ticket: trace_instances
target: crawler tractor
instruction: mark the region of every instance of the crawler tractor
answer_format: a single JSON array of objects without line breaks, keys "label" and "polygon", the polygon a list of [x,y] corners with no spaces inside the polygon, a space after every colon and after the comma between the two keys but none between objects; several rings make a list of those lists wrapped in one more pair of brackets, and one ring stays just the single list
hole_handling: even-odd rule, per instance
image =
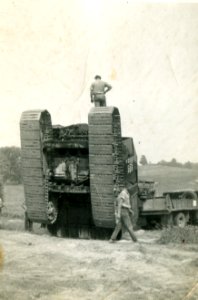
[{"label": "crawler tractor", "polygon": [[88,124],[78,124],[65,127],[61,126],[53,126],[49,112],[45,110],[26,111],[22,113],[20,124],[21,134],[22,162],[26,210],[25,227],[30,230],[34,221],[47,226],[49,231],[54,235],[58,234],[62,236],[90,238],[108,238],[115,224],[114,211],[115,192],[129,182],[133,185],[133,194],[131,198],[131,204],[135,213],[134,220],[136,223],[138,216],[137,158],[132,138],[122,137],[121,132],[120,115],[118,109],[114,107],[101,107],[91,109],[88,118]]}]

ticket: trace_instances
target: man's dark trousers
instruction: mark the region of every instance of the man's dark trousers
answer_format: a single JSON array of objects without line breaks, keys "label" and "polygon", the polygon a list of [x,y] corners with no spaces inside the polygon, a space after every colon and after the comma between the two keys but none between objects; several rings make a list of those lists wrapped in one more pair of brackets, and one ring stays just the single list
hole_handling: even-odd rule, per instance
[{"label": "man's dark trousers", "polygon": [[119,222],[117,223],[113,233],[111,237],[111,240],[116,240],[118,234],[122,228],[122,226],[126,228],[126,229],[129,233],[133,241],[136,242],[137,240],[137,239],[133,231],[133,228],[131,220],[129,214],[129,209],[124,207],[122,207],[121,210],[121,216]]},{"label": "man's dark trousers", "polygon": [[95,107],[106,106],[106,98],[104,94],[96,94],[95,93],[94,98]]}]

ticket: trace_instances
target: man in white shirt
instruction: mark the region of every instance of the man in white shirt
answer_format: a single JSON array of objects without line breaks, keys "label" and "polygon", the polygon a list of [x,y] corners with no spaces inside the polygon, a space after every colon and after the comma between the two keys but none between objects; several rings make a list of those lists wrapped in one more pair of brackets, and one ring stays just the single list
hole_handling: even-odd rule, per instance
[{"label": "man in white shirt", "polygon": [[94,102],[95,106],[95,107],[106,106],[106,98],[105,94],[112,89],[112,86],[106,82],[105,82],[101,80],[101,76],[97,75],[95,77],[95,82],[92,83],[90,89],[91,102]]},{"label": "man in white shirt", "polygon": [[131,208],[130,199],[129,188],[124,188],[119,194],[116,199],[115,204],[115,210],[116,226],[113,232],[111,237],[110,242],[115,242],[118,234],[122,228],[123,227],[128,231],[131,237],[134,242],[137,242],[137,238],[133,230],[133,226],[131,220],[130,214],[134,215],[134,213]]}]

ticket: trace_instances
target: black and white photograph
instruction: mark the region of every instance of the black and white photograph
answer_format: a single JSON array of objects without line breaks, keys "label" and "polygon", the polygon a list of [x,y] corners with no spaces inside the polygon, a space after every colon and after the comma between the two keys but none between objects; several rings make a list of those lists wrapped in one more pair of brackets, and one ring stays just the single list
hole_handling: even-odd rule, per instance
[{"label": "black and white photograph", "polygon": [[198,149],[198,19],[198,1],[76,0],[0,0],[0,213],[0,299],[7,300],[198,300]]}]

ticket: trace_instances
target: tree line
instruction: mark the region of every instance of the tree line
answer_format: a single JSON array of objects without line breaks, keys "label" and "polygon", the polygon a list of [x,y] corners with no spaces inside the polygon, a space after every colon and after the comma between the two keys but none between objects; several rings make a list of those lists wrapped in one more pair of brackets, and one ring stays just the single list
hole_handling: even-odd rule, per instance
[{"label": "tree line", "polygon": [[195,163],[188,161],[184,163],[179,162],[174,158],[170,161],[168,161],[162,160],[157,163],[159,165],[169,166],[183,168],[194,169],[198,169],[198,163]]},{"label": "tree line", "polygon": [[[198,163],[195,163],[188,161],[184,163],[179,162],[174,158],[173,157],[170,161],[162,160],[156,163],[156,165],[168,166],[173,167],[185,168],[192,169],[198,169]],[[150,161],[149,163],[145,155],[142,155],[139,162],[141,165],[145,165],[152,164]]]}]

